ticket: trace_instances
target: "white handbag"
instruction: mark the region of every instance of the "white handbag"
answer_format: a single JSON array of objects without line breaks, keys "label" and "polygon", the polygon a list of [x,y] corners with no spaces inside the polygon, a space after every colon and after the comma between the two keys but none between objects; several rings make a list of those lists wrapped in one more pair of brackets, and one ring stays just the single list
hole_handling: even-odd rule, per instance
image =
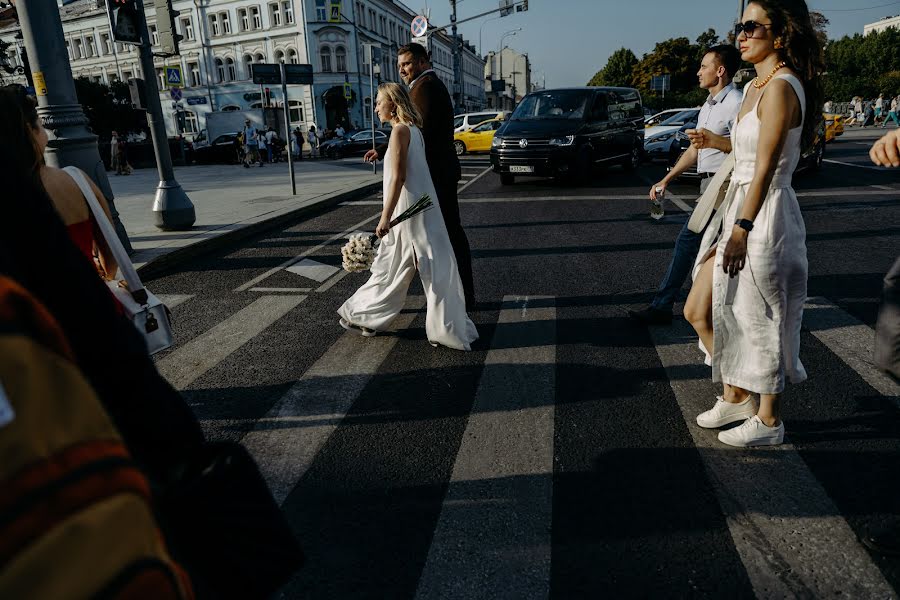
[{"label": "white handbag", "polygon": [[173,343],[173,338],[168,308],[154,295],[144,287],[129,257],[84,175],[79,169],[70,166],[63,169],[70,175],[79,187],[107,244],[119,266],[117,277],[106,283],[122,306],[125,313],[145,339],[150,354],[154,354],[170,347]]},{"label": "white handbag", "polygon": [[701,233],[709,222],[713,211],[718,210],[726,194],[729,182],[735,166],[735,161],[733,152],[727,155],[723,163],[712,178],[706,190],[700,197],[688,223],[689,230],[695,233]]}]

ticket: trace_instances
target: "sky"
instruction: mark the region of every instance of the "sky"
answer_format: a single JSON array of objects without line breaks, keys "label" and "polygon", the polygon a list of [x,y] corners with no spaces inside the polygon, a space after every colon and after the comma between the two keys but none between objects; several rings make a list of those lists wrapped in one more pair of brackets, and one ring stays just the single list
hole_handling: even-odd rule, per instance
[{"label": "sky", "polygon": [[[529,10],[500,18],[495,15],[481,18],[459,26],[460,33],[477,47],[480,39],[485,53],[497,49],[504,33],[519,28],[518,32],[505,38],[504,45],[530,55],[533,81],[540,83],[545,80],[547,87],[582,86],[602,67],[613,52],[623,46],[631,49],[639,57],[652,50],[657,41],[683,36],[693,39],[712,26],[723,39],[737,17],[739,1],[729,0],[529,0]],[[887,16],[900,14],[900,1],[876,0],[808,0],[811,9],[820,11],[830,19],[829,37],[833,39],[862,32],[863,26]],[[425,7],[430,9],[430,23],[435,26],[450,24],[450,0],[403,0],[410,9],[421,13]],[[458,21],[498,7],[500,0],[459,0],[457,4]]]}]

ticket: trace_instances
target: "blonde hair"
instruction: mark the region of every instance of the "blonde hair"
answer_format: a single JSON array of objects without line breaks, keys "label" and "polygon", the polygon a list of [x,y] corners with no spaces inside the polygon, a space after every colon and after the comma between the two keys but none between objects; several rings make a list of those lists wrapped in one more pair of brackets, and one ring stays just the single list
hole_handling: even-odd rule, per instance
[{"label": "blonde hair", "polygon": [[412,101],[409,93],[406,88],[394,82],[386,82],[378,85],[378,93],[395,105],[396,116],[397,120],[404,124],[422,127],[422,118]]}]

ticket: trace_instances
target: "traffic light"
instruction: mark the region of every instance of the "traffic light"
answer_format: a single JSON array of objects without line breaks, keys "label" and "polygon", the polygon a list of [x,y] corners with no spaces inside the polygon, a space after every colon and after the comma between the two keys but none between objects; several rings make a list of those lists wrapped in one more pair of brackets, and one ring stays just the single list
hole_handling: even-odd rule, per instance
[{"label": "traffic light", "polygon": [[181,13],[177,10],[173,9],[171,0],[154,0],[154,5],[156,12],[156,22],[159,41],[160,51],[153,53],[159,56],[171,56],[179,54],[179,48],[178,44],[184,37],[176,33],[176,17]]},{"label": "traffic light", "polygon": [[528,0],[523,0],[516,8],[518,13],[519,12],[523,12],[528,10]]},{"label": "traffic light", "polygon": [[139,21],[141,17],[141,13],[136,0],[107,0],[107,8],[112,26],[112,36],[115,41],[122,43],[141,45],[142,41],[141,39]]},{"label": "traffic light", "polygon": [[139,78],[132,78],[128,80],[128,84],[131,101],[133,108],[140,110],[147,110],[147,94],[144,80]]}]

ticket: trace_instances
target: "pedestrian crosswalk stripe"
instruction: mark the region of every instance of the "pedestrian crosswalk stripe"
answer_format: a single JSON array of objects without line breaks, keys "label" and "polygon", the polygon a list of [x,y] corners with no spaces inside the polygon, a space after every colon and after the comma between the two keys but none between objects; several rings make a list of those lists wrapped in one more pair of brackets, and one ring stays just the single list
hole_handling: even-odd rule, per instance
[{"label": "pedestrian crosswalk stripe", "polygon": [[[317,453],[339,425],[345,415],[397,343],[397,336],[380,336],[364,338],[354,331],[346,331],[272,407],[251,432],[245,435],[242,442],[257,461],[276,500],[281,504],[311,465]],[[407,329],[424,305],[423,297],[410,297],[407,302],[407,309],[396,318],[392,326],[397,330]],[[338,327],[336,315],[332,326]],[[290,426],[301,421],[303,426]]]},{"label": "pedestrian crosswalk stripe", "polygon": [[292,296],[262,296],[249,305],[159,360],[156,365],[159,372],[177,389],[184,389],[235,351],[260,333],[301,303],[307,296],[296,295]]},{"label": "pedestrian crosswalk stripe", "polygon": [[[650,327],[651,335],[690,434],[702,459],[723,512],[737,550],[746,570],[756,596],[760,598],[833,596],[837,589],[848,597],[886,598],[895,596],[893,590],[861,545],[853,531],[799,454],[790,443],[774,448],[737,449],[723,446],[716,438],[716,431],[702,429],[695,422],[696,415],[714,404],[715,389],[707,377],[692,379],[682,366],[696,364],[701,360],[695,333],[685,321],[677,320],[668,328]],[[802,489],[802,500],[796,495]]]},{"label": "pedestrian crosswalk stripe", "polygon": [[248,290],[252,292],[265,293],[307,293],[312,291],[312,288],[292,288],[270,287],[254,287]]},{"label": "pedestrian crosswalk stripe", "polygon": [[479,174],[474,178],[467,182],[461,187],[459,188],[458,193],[461,193],[470,186],[490,172],[491,172],[491,168],[486,168]]},{"label": "pedestrian crosswalk stripe", "polygon": [[336,284],[349,274],[347,271],[342,270],[334,276],[329,279],[325,282],[319,287],[315,291],[318,293],[322,293],[327,291]]},{"label": "pedestrian crosswalk stripe", "polygon": [[417,598],[549,598],[550,586],[556,351],[556,311],[551,297],[505,297],[496,330],[454,466],[453,472],[417,592]]},{"label": "pedestrian crosswalk stripe", "polygon": [[331,265],[324,264],[308,258],[306,258],[287,268],[287,271],[308,279],[311,279],[321,284],[329,278],[337,273],[339,269]]},{"label": "pedestrian crosswalk stripe", "polygon": [[349,234],[362,228],[370,222],[380,218],[380,212],[361,221],[345,231],[332,236],[323,242],[286,261],[243,284],[233,290],[236,292],[241,292],[255,286],[262,281],[275,274],[298,262],[304,258],[322,249],[337,240],[348,237]]},{"label": "pedestrian crosswalk stripe", "polygon": [[866,383],[883,395],[891,397],[900,396],[900,386],[874,366],[873,358],[875,331],[823,297],[814,297],[808,299],[804,309],[803,326],[807,329],[832,352],[852,369],[858,373]]}]

